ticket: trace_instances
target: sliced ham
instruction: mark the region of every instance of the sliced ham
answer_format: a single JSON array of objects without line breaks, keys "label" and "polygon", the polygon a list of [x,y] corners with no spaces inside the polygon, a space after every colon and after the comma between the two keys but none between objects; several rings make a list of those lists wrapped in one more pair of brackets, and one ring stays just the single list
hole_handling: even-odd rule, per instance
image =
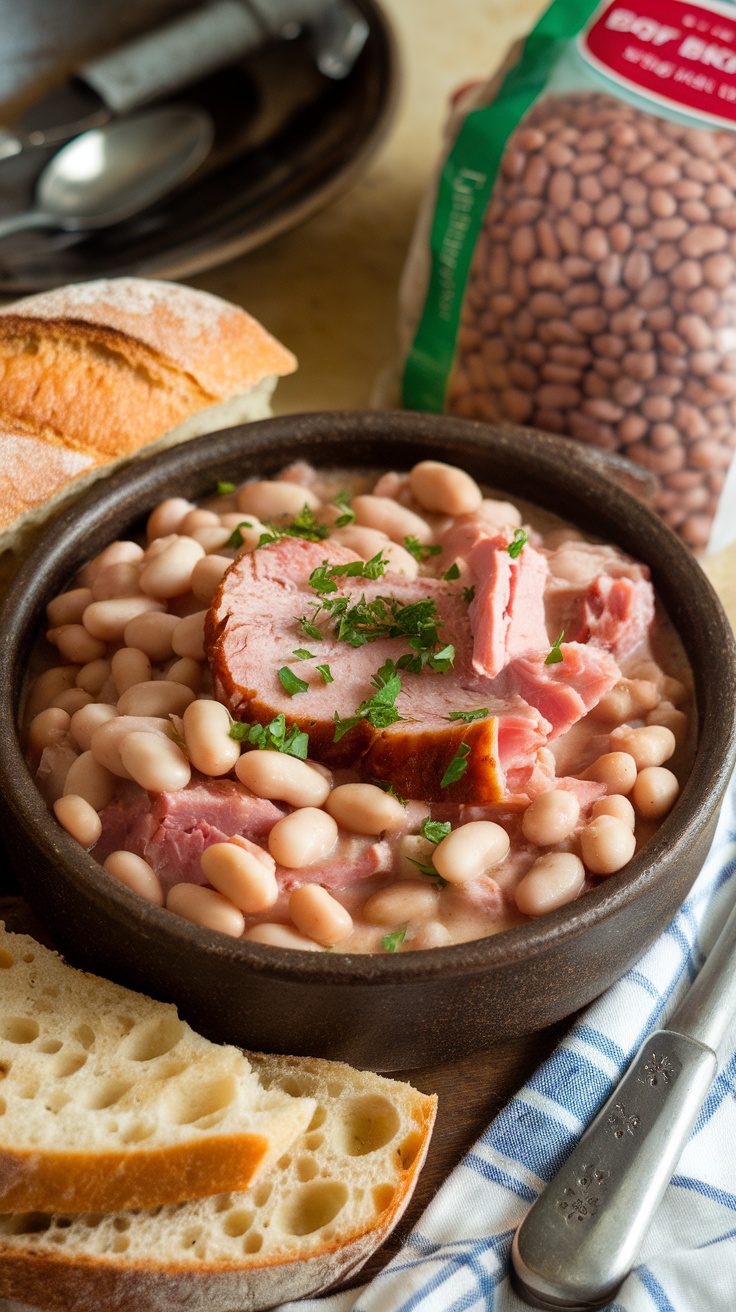
[{"label": "sliced ham", "polygon": [[476,673],[493,678],[515,657],[549,649],[545,615],[544,595],[548,569],[544,555],[527,544],[515,558],[508,553],[509,537],[502,534],[479,540],[470,551],[468,562],[475,587],[475,594],[468,610],[473,637],[473,667]]},{"label": "sliced ham", "polygon": [[588,643],[604,648],[620,660],[646,639],[654,616],[654,593],[647,568],[612,547],[569,540],[548,554],[549,578],[545,597],[548,626],[556,632],[563,630],[568,641]]},{"label": "sliced ham", "polygon": [[576,643],[561,643],[562,661],[554,664],[546,664],[545,654],[517,659],[508,666],[503,676],[508,692],[516,694],[537,710],[551,726],[550,740],[560,736],[587,713],[620,678],[620,670],[614,658],[603,649]]}]

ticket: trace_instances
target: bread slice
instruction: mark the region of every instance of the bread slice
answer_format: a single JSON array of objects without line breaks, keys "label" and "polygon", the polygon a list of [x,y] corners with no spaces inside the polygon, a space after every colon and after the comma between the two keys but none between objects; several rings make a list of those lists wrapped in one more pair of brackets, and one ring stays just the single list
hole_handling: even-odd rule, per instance
[{"label": "bread slice", "polygon": [[297,1098],[313,1097],[317,1106],[305,1133],[245,1193],[232,1193],[153,1211],[102,1216],[43,1215],[0,1216],[0,1296],[56,1312],[223,1312],[252,1312],[319,1293],[356,1272],[392,1230],[408,1204],[427,1151],[436,1112],[436,1098],[419,1093],[410,1086],[332,1062],[313,1059],[253,1056],[251,1061],[263,1084]]},{"label": "bread slice", "polygon": [[[179,284],[140,278],[123,278],[72,284],[0,307],[0,449],[3,470],[12,469],[18,459],[24,467],[12,481],[11,494],[0,497],[0,548],[23,549],[39,520],[123,459],[251,419],[267,417],[276,380],[296,367],[295,357],[244,310],[206,292]],[[37,449],[22,437],[35,439]]]},{"label": "bread slice", "polygon": [[236,1048],[213,1045],[193,1032],[177,1015],[176,1009],[65,965],[58,955],[26,936],[10,934],[0,927],[0,1212],[112,1210],[155,1206],[246,1187],[257,1168],[283,1153],[312,1118],[314,1102],[266,1090],[246,1058]]}]

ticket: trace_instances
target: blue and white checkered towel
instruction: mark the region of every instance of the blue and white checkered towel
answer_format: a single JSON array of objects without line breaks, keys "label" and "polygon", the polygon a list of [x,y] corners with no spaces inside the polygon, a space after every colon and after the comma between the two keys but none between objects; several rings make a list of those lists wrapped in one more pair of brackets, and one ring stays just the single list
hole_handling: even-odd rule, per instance
[{"label": "blue and white checkered towel", "polygon": [[[511,1290],[508,1275],[512,1234],[545,1183],[552,1177],[622,1074],[646,1033],[667,1021],[717,935],[736,897],[736,781],[725,803],[709,858],[691,893],[671,925],[634,968],[582,1015],[558,1048],[496,1118],[439,1191],[394,1260],[364,1289],[288,1306],[295,1312],[492,1312],[522,1312],[526,1306]],[[727,1058],[711,1090],[671,1184],[658,1211],[635,1268],[610,1306],[610,1312],[736,1312],[736,1027],[734,1023]]]}]

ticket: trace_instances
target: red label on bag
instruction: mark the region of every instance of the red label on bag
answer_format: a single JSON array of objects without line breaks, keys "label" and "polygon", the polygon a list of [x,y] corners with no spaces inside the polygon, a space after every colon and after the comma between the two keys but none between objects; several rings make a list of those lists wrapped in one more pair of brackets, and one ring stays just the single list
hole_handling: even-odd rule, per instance
[{"label": "red label on bag", "polygon": [[736,13],[732,6],[691,4],[683,0],[624,0],[606,1],[579,38],[579,50],[586,60],[604,74],[630,86],[649,99],[687,110],[731,126],[736,122]]}]

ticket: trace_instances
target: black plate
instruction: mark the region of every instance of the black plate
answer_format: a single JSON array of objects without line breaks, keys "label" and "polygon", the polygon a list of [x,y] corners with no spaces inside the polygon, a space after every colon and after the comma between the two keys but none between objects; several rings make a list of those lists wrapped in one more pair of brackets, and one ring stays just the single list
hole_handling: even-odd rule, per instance
[{"label": "black plate", "polygon": [[[348,78],[339,82],[322,78],[302,41],[277,44],[205,80],[175,99],[204,105],[216,121],[216,139],[212,155],[189,183],[143,215],[98,234],[85,236],[48,232],[23,233],[0,243],[0,293],[15,294],[93,278],[131,274],[171,277],[189,276],[256,247],[298,223],[343,191],[356,179],[388,130],[396,99],[397,59],[388,21],[373,0],[355,0],[371,25],[368,41]],[[51,152],[36,151],[0,163],[0,216],[30,207],[36,175]],[[155,24],[157,5],[151,4],[146,26]],[[81,19],[85,7],[76,0],[72,8]],[[39,49],[36,64],[43,69],[43,52]],[[6,48],[0,60],[9,62],[11,52]],[[34,32],[14,34],[34,39]],[[172,6],[167,3],[165,16],[170,18]]]}]

